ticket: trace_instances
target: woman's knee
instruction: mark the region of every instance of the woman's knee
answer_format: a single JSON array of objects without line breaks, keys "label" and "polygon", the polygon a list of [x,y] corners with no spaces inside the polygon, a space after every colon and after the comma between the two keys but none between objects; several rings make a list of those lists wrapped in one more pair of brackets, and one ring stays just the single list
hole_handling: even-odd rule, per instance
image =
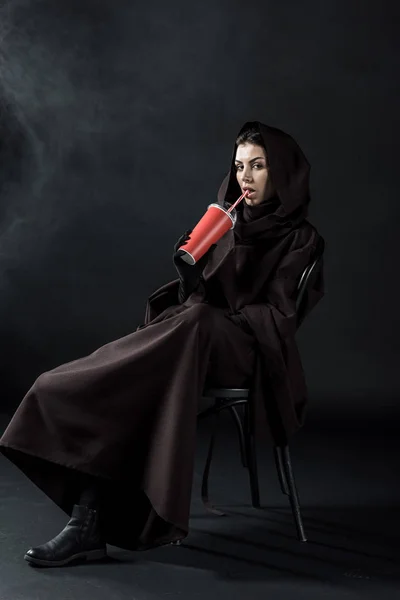
[{"label": "woman's knee", "polygon": [[48,389],[50,382],[51,376],[49,372],[44,372],[37,378],[32,387],[36,392]]}]

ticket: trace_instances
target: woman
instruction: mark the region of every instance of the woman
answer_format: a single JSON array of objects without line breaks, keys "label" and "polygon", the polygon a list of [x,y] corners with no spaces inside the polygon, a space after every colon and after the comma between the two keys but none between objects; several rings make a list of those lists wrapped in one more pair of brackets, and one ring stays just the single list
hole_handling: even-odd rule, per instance
[{"label": "woman", "polygon": [[[244,125],[236,141],[229,172],[220,189],[217,202],[230,204],[246,189],[249,195],[237,206],[237,223],[194,267],[183,262],[179,248],[187,238],[187,232],[175,245],[174,262],[180,278],[158,289],[148,300],[144,325],[128,336],[105,345],[88,356],[63,365],[40,376],[24,398],[0,441],[1,451],[71,517],[65,528],[53,539],[28,551],[24,558],[36,566],[60,566],[79,559],[97,559],[106,555],[106,543],[129,549],[144,549],[181,539],[187,536],[194,457],[197,407],[205,385],[237,387],[252,386],[254,432],[269,435],[275,443],[282,443],[302,426],[306,396],[304,377],[294,337],[296,329],[295,294],[300,276],[313,257],[322,239],[306,219],[309,200],[309,164],[294,139],[281,131],[253,121]],[[322,277],[318,279],[306,300],[306,313],[322,297]]]}]

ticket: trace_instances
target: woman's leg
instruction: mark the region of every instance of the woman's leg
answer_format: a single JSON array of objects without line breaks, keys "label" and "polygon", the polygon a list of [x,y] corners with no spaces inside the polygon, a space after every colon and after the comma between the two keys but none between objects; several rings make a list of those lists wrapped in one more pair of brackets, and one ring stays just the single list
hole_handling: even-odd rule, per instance
[{"label": "woman's leg", "polygon": [[99,512],[101,488],[100,480],[95,477],[78,472],[80,493],[74,506],[70,520],[59,534],[46,543],[28,550],[24,558],[30,563],[36,566],[48,567],[61,566],[80,560],[96,560],[106,556],[106,545],[102,537],[99,524]]},{"label": "woman's leg", "polygon": [[91,475],[81,473],[79,474],[80,482],[80,491],[79,500],[78,504],[85,507],[92,509],[98,509],[100,504],[101,484],[99,479]]},{"label": "woman's leg", "polygon": [[[76,519],[73,524],[84,529],[90,521],[93,533],[100,522],[102,540],[110,544],[133,550],[153,547],[183,538],[187,535],[191,494],[198,404],[207,378],[219,385],[239,385],[252,372],[252,339],[224,317],[224,311],[204,304],[188,307],[180,306],[178,314],[165,315],[163,320],[100,348],[87,357],[61,366],[39,377],[24,399],[0,441],[0,450],[64,511]],[[71,473],[90,472],[95,481],[101,481],[100,507],[92,508],[93,496]],[[70,550],[70,556],[88,558],[87,551],[104,549],[101,541],[92,533],[98,547],[92,548],[90,535],[75,553]],[[54,559],[67,561],[66,554],[60,559],[53,544],[45,547]]]}]

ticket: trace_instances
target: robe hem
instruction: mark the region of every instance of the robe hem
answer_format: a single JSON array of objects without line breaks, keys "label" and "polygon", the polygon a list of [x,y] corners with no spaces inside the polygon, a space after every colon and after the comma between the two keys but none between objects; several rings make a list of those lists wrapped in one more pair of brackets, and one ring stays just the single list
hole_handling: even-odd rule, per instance
[{"label": "robe hem", "polygon": [[[148,494],[142,487],[138,489],[144,493],[157,516],[163,521],[172,527],[181,531],[180,535],[171,535],[171,538],[166,540],[147,544],[140,544],[140,538],[136,538],[136,545],[121,546],[110,541],[106,540],[106,544],[133,551],[143,551],[170,544],[177,541],[181,541],[187,537],[189,533],[188,527],[183,527],[180,523],[179,525],[164,517],[156,509]],[[111,482],[116,480],[93,470],[79,468],[66,462],[62,462],[53,458],[45,457],[39,454],[8,443],[0,440],[0,452],[18,468],[19,468],[8,454],[7,450],[18,452],[59,466],[73,470],[75,472],[90,475],[104,479]],[[69,516],[71,514],[56,502],[32,479],[23,471],[24,475],[55,504]]]}]

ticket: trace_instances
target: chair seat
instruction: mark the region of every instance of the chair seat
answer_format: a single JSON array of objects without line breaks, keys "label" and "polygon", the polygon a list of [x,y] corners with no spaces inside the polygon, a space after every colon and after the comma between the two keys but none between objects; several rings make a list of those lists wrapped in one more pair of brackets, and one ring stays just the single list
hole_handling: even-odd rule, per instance
[{"label": "chair seat", "polygon": [[206,388],[203,392],[203,397],[226,398],[239,399],[243,399],[248,398],[249,394],[249,388]]}]

